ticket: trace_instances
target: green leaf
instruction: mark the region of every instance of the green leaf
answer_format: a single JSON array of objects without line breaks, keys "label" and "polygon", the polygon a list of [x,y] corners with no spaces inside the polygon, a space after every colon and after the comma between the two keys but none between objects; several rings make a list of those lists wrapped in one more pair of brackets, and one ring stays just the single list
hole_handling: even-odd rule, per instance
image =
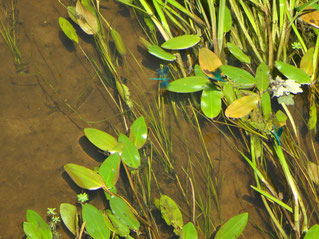
[{"label": "green leaf", "polygon": [[207,87],[209,88],[204,89],[202,93],[201,100],[201,108],[204,114],[209,118],[213,118],[217,116],[220,112],[222,104],[221,103],[222,93],[215,88],[211,87]]},{"label": "green leaf", "polygon": [[76,42],[76,43],[80,42],[78,40],[78,35],[77,37],[76,31],[70,22],[66,19],[62,17],[59,17],[59,23],[60,27],[66,36],[71,40]]},{"label": "green leaf", "polygon": [[309,76],[302,70],[298,68],[291,65],[287,64],[283,62],[276,61],[275,63],[278,70],[282,73],[289,79],[291,79],[295,81],[300,84],[310,84],[311,80]]},{"label": "green leaf", "polygon": [[144,117],[139,117],[139,118],[135,120],[131,127],[129,138],[138,149],[140,149],[146,143],[147,137],[147,125],[146,125]]},{"label": "green leaf", "polygon": [[234,101],[236,100],[236,95],[233,87],[231,83],[229,82],[227,82],[223,85],[222,90],[223,94],[226,99],[228,103],[229,104],[230,104]]},{"label": "green leaf", "polygon": [[191,222],[187,223],[187,224],[183,226],[182,234],[180,238],[183,239],[196,239],[198,238],[197,231],[193,223]]},{"label": "green leaf", "polygon": [[308,125],[308,129],[311,130],[315,128],[317,123],[317,109],[315,104],[312,104],[310,108],[309,118]]},{"label": "green leaf", "polygon": [[100,211],[92,205],[91,205],[87,203],[82,206],[82,213],[83,221],[86,223],[85,226],[87,232],[92,238],[97,239],[108,239],[110,236],[110,231],[107,227],[104,221],[104,217]]},{"label": "green leaf", "polygon": [[240,118],[245,116],[249,114],[256,106],[259,101],[259,96],[255,94],[251,94],[251,95],[241,97],[233,102],[227,107],[225,112],[225,116],[229,118]]},{"label": "green leaf", "polygon": [[176,230],[175,233],[182,230],[183,226],[183,220],[181,212],[178,206],[175,201],[168,196],[166,195],[161,195],[159,203],[159,208],[161,212],[163,218],[167,224],[168,225],[172,225],[175,229]]},{"label": "green leaf", "polygon": [[230,31],[232,26],[232,20],[231,13],[228,7],[226,5],[225,7],[224,22],[224,31],[225,33]]},{"label": "green leaf", "polygon": [[77,230],[78,221],[77,216],[77,209],[74,205],[66,203],[61,203],[60,206],[60,215],[64,224],[69,230],[71,232],[76,236]]},{"label": "green leaf", "polygon": [[23,225],[24,231],[27,237],[33,239],[39,239],[37,238],[46,239],[52,239],[52,233],[49,226],[46,223],[36,211],[32,210],[28,209],[30,210],[27,210],[26,217],[27,221]]},{"label": "green leaf", "polygon": [[286,122],[287,118],[286,114],[284,113],[280,110],[278,110],[275,115],[277,120],[278,120],[279,123],[284,124]]},{"label": "green leaf", "polygon": [[261,102],[263,114],[266,120],[268,120],[272,111],[271,105],[271,101],[270,96],[268,92],[266,92],[262,95],[261,100]]},{"label": "green leaf", "polygon": [[248,213],[244,213],[237,215],[228,220],[218,231],[215,237],[215,239],[230,239],[230,238],[234,239],[239,237],[243,231],[247,223],[248,219]]},{"label": "green leaf", "polygon": [[90,190],[95,190],[100,188],[105,185],[104,184],[103,178],[94,171],[79,165],[73,164],[68,164],[63,167],[72,179],[79,187]]},{"label": "green leaf", "polygon": [[140,166],[140,156],[138,150],[135,145],[131,142],[127,136],[123,134],[120,134],[118,140],[120,143],[124,143],[124,148],[122,153],[121,156],[122,159],[125,164],[130,167],[136,169]]},{"label": "green leaf", "polygon": [[194,69],[195,76],[199,76],[206,77],[205,73],[203,72],[200,66],[201,65],[195,64]]},{"label": "green leaf", "polygon": [[228,48],[231,53],[240,61],[244,63],[250,64],[250,58],[236,45],[230,42],[228,42],[227,45]]},{"label": "green leaf", "polygon": [[315,239],[319,238],[319,226],[318,224],[314,224],[316,225],[312,226],[306,234],[304,238],[305,239]]},{"label": "green leaf", "polygon": [[220,65],[220,70],[232,80],[235,84],[235,86],[241,89],[245,89],[252,88],[254,85],[255,87],[255,79],[251,74],[244,70],[239,68],[227,65],[222,65],[221,67]]},{"label": "green leaf", "polygon": [[309,76],[311,76],[313,73],[313,62],[314,48],[312,47],[313,48],[309,48],[305,54],[303,56],[300,63],[300,69],[304,71]]},{"label": "green leaf", "polygon": [[178,50],[187,49],[192,47],[197,44],[200,40],[200,37],[197,35],[184,35],[182,36],[175,37],[171,39],[170,39],[162,44],[161,47],[167,49],[174,50]]},{"label": "green leaf", "polygon": [[119,52],[119,54],[123,56],[126,55],[126,48],[122,39],[121,35],[114,29],[111,30],[111,35],[114,41],[114,43],[118,52]]},{"label": "green leaf", "polygon": [[74,23],[78,24],[77,21],[77,17],[76,10],[74,6],[68,6],[67,9],[68,15],[72,20]]},{"label": "green leaf", "polygon": [[104,161],[99,168],[99,173],[103,179],[105,184],[108,189],[113,187],[116,185],[119,175],[120,164],[121,160],[119,154],[117,153],[111,155],[106,159]]},{"label": "green leaf", "polygon": [[157,45],[153,45],[149,47],[148,46],[148,51],[150,54],[155,56],[163,60],[170,61],[174,61],[176,58],[176,56],[172,54],[167,52],[158,46]]},{"label": "green leaf", "polygon": [[262,92],[268,89],[269,85],[269,71],[268,67],[265,63],[261,63],[258,67],[256,71],[256,77],[255,75],[256,80],[256,84],[257,88],[260,92]]},{"label": "green leaf", "polygon": [[98,148],[104,151],[110,151],[118,144],[117,139],[103,131],[97,129],[91,128],[85,128],[84,131],[85,136],[87,137],[90,142]]},{"label": "green leaf", "polygon": [[130,231],[129,227],[124,224],[121,220],[114,216],[110,210],[106,210],[106,213],[109,219],[110,219],[115,230],[115,233],[121,236],[121,237],[125,237],[129,235]]},{"label": "green leaf", "polygon": [[206,85],[209,81],[209,79],[205,77],[201,76],[192,76],[180,79],[179,79],[169,83],[166,90],[178,93],[190,93],[200,91],[207,87],[207,85]]},{"label": "green leaf", "polygon": [[111,196],[110,201],[109,199],[110,207],[114,215],[122,222],[130,228],[135,231],[138,231],[140,226],[140,224],[128,205],[120,198],[115,196]]}]

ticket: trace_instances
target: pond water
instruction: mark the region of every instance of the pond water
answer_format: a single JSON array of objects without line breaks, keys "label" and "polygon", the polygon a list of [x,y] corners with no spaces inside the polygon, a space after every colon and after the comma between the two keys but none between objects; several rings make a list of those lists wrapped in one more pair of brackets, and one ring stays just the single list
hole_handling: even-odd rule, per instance
[{"label": "pond water", "polygon": [[[33,0],[18,0],[16,8],[17,25],[16,29],[18,45],[27,64],[25,73],[17,73],[11,54],[2,37],[0,37],[0,71],[2,80],[0,90],[0,123],[1,133],[0,138],[1,148],[0,155],[1,163],[0,172],[1,178],[0,197],[0,239],[24,238],[22,225],[27,208],[35,210],[45,219],[47,208],[58,208],[61,202],[76,203],[76,194],[83,191],[73,184],[62,167],[68,163],[75,163],[92,169],[100,164],[105,157],[97,152],[83,137],[83,127],[94,127],[111,132],[113,128],[124,129],[117,110],[110,98],[94,76],[94,71],[78,47],[73,45],[64,35],[58,25],[58,16],[68,17],[65,10],[56,0],[41,1]],[[238,213],[249,212],[249,222],[244,232],[245,238],[268,238],[257,231],[257,227],[267,228],[261,217],[263,208],[249,188],[253,180],[249,168],[219,132],[211,126],[207,126],[204,137],[207,141],[207,146],[219,178],[224,177],[220,191],[221,215],[223,222]],[[161,62],[148,55],[145,50],[138,45],[138,36],[142,35],[132,13],[115,2],[109,0],[101,2],[101,11],[104,16],[122,35],[126,45],[147,69],[146,75],[140,73],[132,58],[128,58],[128,67],[127,78],[142,88],[147,93],[156,92],[156,82],[148,80],[147,75],[158,67]],[[177,171],[182,175],[181,179],[187,189],[187,194],[192,197],[188,182],[181,168],[186,166],[185,146],[196,151],[199,147],[199,142],[189,140],[187,145],[181,142],[175,145]],[[162,191],[176,200],[183,198],[176,191],[175,182],[165,180],[159,176]],[[90,57],[97,58],[93,42],[88,36],[79,33],[81,45]],[[105,121],[95,124],[89,124],[81,119],[65,103],[71,104],[83,118],[89,121]],[[96,199],[91,203],[102,206],[98,193],[91,193],[90,197]],[[60,226],[59,231],[63,238],[73,238]],[[1,1],[1,11],[10,5],[10,0]],[[184,134],[190,139],[193,132],[184,126]],[[177,140],[181,135],[180,128],[176,127],[173,132]],[[203,189],[206,185],[197,185]],[[215,225],[220,225],[217,219]],[[185,214],[185,221],[189,220]]]}]

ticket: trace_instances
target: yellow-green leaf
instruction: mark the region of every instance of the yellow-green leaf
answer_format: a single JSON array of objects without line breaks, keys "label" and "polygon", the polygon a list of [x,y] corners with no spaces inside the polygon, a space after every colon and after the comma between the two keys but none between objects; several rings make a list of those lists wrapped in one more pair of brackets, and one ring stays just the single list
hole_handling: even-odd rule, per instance
[{"label": "yellow-green leaf", "polygon": [[202,70],[207,76],[211,78],[215,78],[214,74],[213,74],[222,64],[222,63],[219,57],[213,52],[207,48],[201,48],[199,52],[199,63]]},{"label": "yellow-green leaf", "polygon": [[66,36],[71,40],[76,42],[76,43],[80,42],[78,40],[78,35],[77,37],[76,31],[70,22],[66,19],[62,17],[59,17],[59,23],[60,27]]},{"label": "yellow-green leaf", "polygon": [[230,42],[228,42],[227,45],[228,48],[231,53],[240,61],[244,63],[250,64],[250,58],[236,45]]},{"label": "yellow-green leaf", "polygon": [[174,61],[176,58],[176,56],[172,54],[167,52],[160,47],[156,45],[151,45],[153,46],[148,47],[148,51],[150,54],[155,56],[163,60],[170,61]]},{"label": "yellow-green leaf", "polygon": [[259,96],[255,94],[253,94],[251,95],[245,96],[238,99],[231,103],[226,109],[225,113],[226,117],[231,118],[240,118],[245,116],[249,114],[256,106],[259,101]]},{"label": "yellow-green leaf", "polygon": [[308,76],[311,76],[313,73],[313,60],[314,48],[312,47],[313,48],[309,48],[302,58],[300,64],[300,69],[304,71]]},{"label": "yellow-green leaf", "polygon": [[166,41],[160,46],[163,48],[171,50],[178,50],[187,49],[192,47],[197,44],[200,40],[200,37],[197,35],[183,35],[181,36],[175,37]]},{"label": "yellow-green leaf", "polygon": [[77,209],[74,205],[66,203],[61,203],[60,208],[60,215],[65,226],[76,236],[77,230],[78,225],[77,227],[78,222],[77,217]]},{"label": "yellow-green leaf", "polygon": [[85,128],[84,131],[85,136],[87,137],[90,142],[98,148],[104,151],[110,151],[115,148],[118,144],[117,140],[111,135],[103,131],[97,129],[91,128]]}]

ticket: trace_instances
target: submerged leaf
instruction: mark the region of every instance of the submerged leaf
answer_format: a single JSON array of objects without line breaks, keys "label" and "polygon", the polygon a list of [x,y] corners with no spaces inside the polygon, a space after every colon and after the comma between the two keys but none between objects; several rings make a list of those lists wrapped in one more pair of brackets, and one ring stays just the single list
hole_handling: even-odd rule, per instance
[{"label": "submerged leaf", "polygon": [[201,48],[199,52],[199,63],[202,70],[207,76],[211,78],[215,78],[214,72],[222,65],[222,63],[219,57],[213,52],[207,48]]},{"label": "submerged leaf", "polygon": [[103,178],[94,171],[79,165],[69,163],[63,167],[72,179],[79,187],[90,190],[95,190],[101,188],[104,184]]},{"label": "submerged leaf", "polygon": [[111,30],[111,35],[114,41],[114,43],[118,52],[119,52],[119,54],[123,56],[126,55],[126,48],[122,39],[121,35],[114,29]]},{"label": "submerged leaf", "polygon": [[248,213],[243,213],[238,215],[237,215],[228,220],[218,231],[215,237],[215,239],[234,239],[239,237],[243,231],[248,221]]},{"label": "submerged leaf", "polygon": [[192,47],[197,44],[200,40],[200,37],[197,35],[185,35],[176,37],[173,38],[168,40],[161,45],[162,48],[173,50],[178,50],[187,49]]},{"label": "submerged leaf", "polygon": [[167,52],[160,47],[156,45],[150,45],[152,46],[148,47],[148,51],[150,54],[155,56],[163,60],[170,61],[174,61],[176,58],[176,56],[172,54]]},{"label": "submerged leaf", "polygon": [[255,94],[250,94],[252,95],[245,96],[238,99],[231,103],[226,109],[225,113],[226,117],[231,118],[240,118],[245,116],[249,114],[256,106],[259,101],[259,96]]},{"label": "submerged leaf", "polygon": [[319,165],[313,162],[309,161],[306,162],[307,166],[307,172],[309,177],[315,184],[319,185]]},{"label": "submerged leaf", "polygon": [[208,77],[198,76],[192,76],[180,79],[179,79],[169,83],[166,90],[178,93],[190,93],[200,91],[207,87],[206,85],[209,81],[210,80],[206,78]]}]

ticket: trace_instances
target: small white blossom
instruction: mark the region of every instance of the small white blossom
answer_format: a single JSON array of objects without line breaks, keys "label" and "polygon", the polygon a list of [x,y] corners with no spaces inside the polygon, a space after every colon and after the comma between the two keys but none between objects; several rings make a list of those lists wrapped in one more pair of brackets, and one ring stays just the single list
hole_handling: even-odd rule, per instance
[{"label": "small white blossom", "polygon": [[276,97],[284,96],[285,95],[289,95],[290,93],[295,94],[303,92],[303,91],[300,87],[301,85],[293,80],[291,79],[286,80],[282,80],[278,75],[275,80],[271,80],[271,88],[273,92],[273,96]]}]

